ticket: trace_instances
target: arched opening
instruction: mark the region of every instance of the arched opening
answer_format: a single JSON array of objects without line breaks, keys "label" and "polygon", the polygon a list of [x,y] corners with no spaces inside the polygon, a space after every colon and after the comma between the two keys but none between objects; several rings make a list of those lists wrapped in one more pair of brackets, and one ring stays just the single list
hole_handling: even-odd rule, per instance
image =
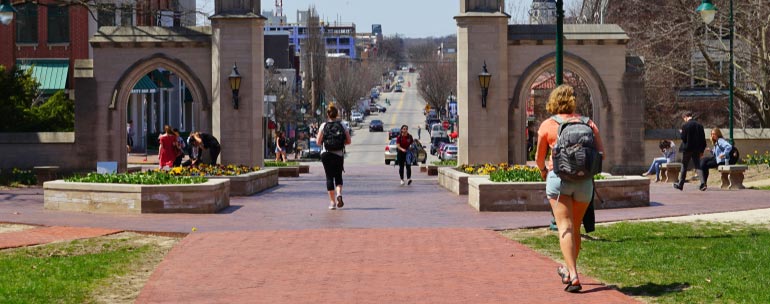
[{"label": "arched opening", "polygon": [[211,125],[209,94],[196,74],[185,64],[179,60],[171,58],[163,54],[155,54],[138,61],[126,69],[114,88],[110,108],[118,111],[118,118],[125,127],[119,129],[121,141],[115,141],[124,143],[122,157],[123,163],[128,163],[129,153],[158,154],[158,137],[163,131],[164,124],[179,129],[181,136],[186,138],[190,132],[198,130],[209,130]]},{"label": "arched opening", "polygon": [[[551,115],[545,111],[545,106],[549,93],[555,86],[554,76],[555,64],[555,55],[551,53],[540,58],[531,64],[522,74],[515,86],[509,109],[509,141],[508,148],[509,162],[523,164],[533,158],[536,138],[528,145],[531,134],[535,136],[540,123]],[[565,72],[564,79],[566,83],[575,87],[579,113],[589,116],[597,125],[601,126],[604,118],[602,114],[608,110],[609,104],[607,91],[601,78],[594,68],[586,61],[578,56],[565,52],[564,68]],[[606,133],[600,126],[600,132]]]}]

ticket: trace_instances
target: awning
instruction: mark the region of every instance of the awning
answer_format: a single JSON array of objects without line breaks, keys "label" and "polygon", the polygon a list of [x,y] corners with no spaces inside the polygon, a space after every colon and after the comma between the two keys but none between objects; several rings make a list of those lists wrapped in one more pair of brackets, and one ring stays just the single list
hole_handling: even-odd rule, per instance
[{"label": "awning", "polygon": [[64,90],[68,79],[69,59],[64,59],[60,60],[54,59],[21,59],[16,62],[19,69],[24,71],[32,69],[32,75],[40,85],[40,90],[45,94],[52,94],[60,90]]},{"label": "awning", "polygon": [[131,93],[156,93],[158,90],[158,88],[154,82],[146,75],[139,80],[132,90]]},{"label": "awning", "polygon": [[168,88],[166,89],[174,88],[173,84],[169,81],[168,77],[170,73],[168,72],[161,72],[158,70],[154,70],[151,72],[151,76],[155,83],[159,88]]}]

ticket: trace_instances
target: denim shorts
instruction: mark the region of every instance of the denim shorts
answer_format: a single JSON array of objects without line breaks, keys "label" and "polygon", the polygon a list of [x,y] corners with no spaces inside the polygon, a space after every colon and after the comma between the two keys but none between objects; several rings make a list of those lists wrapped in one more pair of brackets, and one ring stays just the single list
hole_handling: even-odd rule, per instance
[{"label": "denim shorts", "polygon": [[588,179],[581,181],[574,182],[566,181],[562,181],[553,171],[549,171],[546,181],[546,194],[549,199],[557,199],[561,195],[571,196],[574,201],[587,203],[591,201],[593,190],[593,183],[592,179]]}]

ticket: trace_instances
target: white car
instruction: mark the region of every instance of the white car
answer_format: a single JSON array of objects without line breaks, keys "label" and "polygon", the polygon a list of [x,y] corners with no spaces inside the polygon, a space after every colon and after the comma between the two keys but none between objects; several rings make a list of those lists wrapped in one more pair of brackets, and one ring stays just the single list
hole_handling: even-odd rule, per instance
[{"label": "white car", "polygon": [[352,121],[357,122],[363,122],[364,118],[363,114],[359,112],[356,111],[351,113],[351,117]]}]

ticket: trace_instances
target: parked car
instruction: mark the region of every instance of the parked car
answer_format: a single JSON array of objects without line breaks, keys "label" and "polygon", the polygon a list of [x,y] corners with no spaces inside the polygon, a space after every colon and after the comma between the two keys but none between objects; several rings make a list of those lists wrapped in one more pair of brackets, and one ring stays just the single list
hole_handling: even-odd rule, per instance
[{"label": "parked car", "polygon": [[369,107],[369,111],[372,113],[376,113],[379,112],[379,108],[375,104],[371,104]]},{"label": "parked car", "polygon": [[353,135],[353,131],[348,121],[344,120],[342,120],[340,121],[343,126],[348,132],[351,136]]},{"label": "parked car", "polygon": [[382,132],[384,129],[384,125],[382,121],[380,120],[372,120],[369,125],[369,131],[372,132],[377,131]]},{"label": "parked car", "polygon": [[357,111],[355,111],[351,113],[351,117],[352,121],[357,122],[363,122],[364,117],[363,114]]},{"label": "parked car", "polygon": [[385,113],[387,109],[387,108],[378,104],[374,106],[376,106],[377,107],[378,111],[378,112]]},{"label": "parked car", "polygon": [[446,145],[444,148],[443,152],[440,156],[439,159],[444,160],[457,160],[457,155],[458,147],[455,145]]},{"label": "parked car", "polygon": [[[424,147],[419,140],[415,139],[412,147],[416,152],[416,156],[414,161],[411,165],[418,165],[421,161],[421,163],[425,164],[427,160],[427,154]],[[392,138],[386,146],[384,156],[385,160],[385,164],[388,165],[392,162],[395,162],[397,154],[396,139]]]},{"label": "parked car", "polygon": [[403,83],[405,81],[403,76],[399,75],[397,79],[398,83]]},{"label": "parked car", "polygon": [[389,130],[389,135],[388,139],[390,139],[394,138],[398,136],[400,132],[400,128],[393,128]]},{"label": "parked car", "polygon": [[307,149],[302,150],[301,155],[302,158],[319,159],[320,159],[321,149],[321,147],[316,143],[316,139],[312,137],[309,141],[309,145]]},{"label": "parked car", "polygon": [[450,139],[447,137],[435,137],[431,139],[430,155],[437,155],[437,153],[439,149],[442,144],[450,143]]}]

